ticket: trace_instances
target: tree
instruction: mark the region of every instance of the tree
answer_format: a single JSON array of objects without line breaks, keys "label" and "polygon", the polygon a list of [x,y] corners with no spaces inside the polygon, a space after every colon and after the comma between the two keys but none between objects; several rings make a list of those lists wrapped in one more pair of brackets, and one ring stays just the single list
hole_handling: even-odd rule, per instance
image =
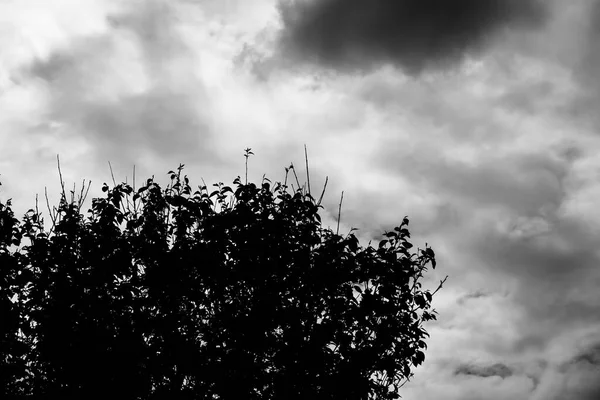
[{"label": "tree", "polygon": [[[21,223],[14,217],[10,201],[0,205],[0,285],[2,321],[0,355],[3,398],[24,398],[215,399],[397,399],[399,387],[413,376],[412,368],[423,363],[426,333],[421,324],[437,317],[430,306],[434,292],[422,290],[420,280],[430,263],[435,269],[435,256],[432,248],[412,252],[407,217],[376,247],[362,248],[352,231],[344,237],[320,226],[319,203],[299,184],[293,165],[286,169],[286,181],[274,185],[264,176],[260,186],[235,178],[236,191],[218,182],[210,194],[205,184],[193,192],[182,165],[175,171],[169,171],[170,182],[163,190],[151,177],[139,189],[124,183],[103,186],[104,198],[94,198],[87,217],[80,214],[87,192],[68,201],[63,185],[59,206],[50,212],[50,228],[46,228],[37,206],[26,213]],[[293,171],[298,187],[289,194],[287,180],[289,171]],[[246,162],[251,151],[246,149]]]}]

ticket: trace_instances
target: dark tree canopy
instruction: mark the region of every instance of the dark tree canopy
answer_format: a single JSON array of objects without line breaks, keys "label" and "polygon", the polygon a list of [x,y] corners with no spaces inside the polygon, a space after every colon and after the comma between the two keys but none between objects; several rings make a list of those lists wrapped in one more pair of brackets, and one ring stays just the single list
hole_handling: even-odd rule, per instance
[{"label": "dark tree canopy", "polygon": [[211,194],[204,185],[194,192],[181,167],[169,173],[172,182],[163,189],[151,178],[140,189],[124,184],[102,187],[107,197],[93,199],[87,218],[80,213],[85,196],[67,201],[63,185],[61,200],[46,228],[37,207],[27,212],[20,223],[15,217],[9,200],[0,206],[0,399],[76,399],[398,399],[398,388],[412,376],[412,368],[423,363],[426,333],[421,323],[437,318],[430,305],[434,291],[422,290],[420,281],[428,263],[436,264],[432,248],[412,252],[407,217],[375,247],[362,248],[352,232],[343,237],[321,226],[318,202],[301,188],[289,194],[287,182],[273,185],[264,177],[260,186],[234,179],[237,190],[219,183]]}]

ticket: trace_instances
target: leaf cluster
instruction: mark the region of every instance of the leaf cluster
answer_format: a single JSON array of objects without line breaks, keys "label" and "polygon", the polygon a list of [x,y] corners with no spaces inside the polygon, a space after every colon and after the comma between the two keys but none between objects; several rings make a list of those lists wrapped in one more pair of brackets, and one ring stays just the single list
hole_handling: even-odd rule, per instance
[{"label": "leaf cluster", "polygon": [[27,211],[21,223],[14,217],[10,200],[0,204],[0,389],[2,398],[247,399],[396,399],[399,387],[413,376],[413,368],[423,363],[426,333],[421,324],[437,317],[430,307],[433,293],[421,289],[420,279],[430,263],[435,269],[435,254],[431,248],[412,252],[407,217],[375,247],[362,248],[352,231],[344,237],[322,227],[318,209],[323,207],[301,188],[289,193],[287,185],[263,179],[260,185],[234,180],[235,189],[218,182],[211,191],[204,184],[193,189],[181,166],[169,172],[170,182],[164,189],[151,177],[139,189],[124,183],[103,187],[104,197],[94,199],[86,217],[81,213],[82,201],[61,199],[48,231],[37,208]]}]

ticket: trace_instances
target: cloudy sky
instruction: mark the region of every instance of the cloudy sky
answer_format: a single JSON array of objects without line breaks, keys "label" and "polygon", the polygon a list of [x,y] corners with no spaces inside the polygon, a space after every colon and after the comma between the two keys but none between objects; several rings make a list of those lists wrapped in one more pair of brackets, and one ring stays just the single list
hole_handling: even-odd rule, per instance
[{"label": "cloudy sky", "polygon": [[430,274],[428,285],[433,288],[447,274],[451,276],[434,301],[440,320],[427,326],[431,335],[426,361],[402,393],[404,399],[485,400],[590,400],[600,398],[600,216],[597,209],[600,179],[600,0],[179,0],[3,0],[0,9],[0,200],[12,197],[19,213],[28,210],[47,185],[51,199],[58,199],[57,153],[68,186],[92,179],[92,194],[99,195],[102,182],[110,182],[109,160],[118,181],[131,180],[134,164],[138,180],[155,174],[163,183],[167,172],[183,162],[193,183],[231,182],[244,172],[243,148],[252,147],[248,178],[258,182],[263,175],[281,181],[291,161],[304,173],[304,143],[308,148],[313,193],[319,191],[329,175],[322,216],[325,224],[334,227],[340,193],[344,191],[341,232],[358,227],[362,245],[398,224],[408,214],[416,245],[430,244],[438,256],[438,268]]}]

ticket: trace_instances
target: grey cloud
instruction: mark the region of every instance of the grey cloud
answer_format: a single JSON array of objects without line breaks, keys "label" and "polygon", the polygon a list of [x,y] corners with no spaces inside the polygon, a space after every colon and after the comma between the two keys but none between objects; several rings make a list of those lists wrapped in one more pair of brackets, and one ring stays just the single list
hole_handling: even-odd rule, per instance
[{"label": "grey cloud", "polygon": [[[600,125],[600,118],[598,111],[600,104],[600,82],[599,78],[600,64],[600,2],[596,0],[580,2],[561,2],[557,0],[556,3],[563,7],[562,11],[568,18],[562,25],[571,27],[568,31],[560,30],[536,43],[541,50],[534,48],[528,48],[524,50],[534,54],[538,58],[555,63],[569,72],[573,84],[576,89],[572,97],[557,109],[556,113],[569,122],[571,126],[584,131],[598,132]],[[553,49],[552,41],[564,42],[562,48]],[[576,12],[567,12],[570,6]]]},{"label": "grey cloud", "polygon": [[486,377],[499,376],[504,379],[513,375],[513,371],[509,367],[504,364],[500,363],[495,364],[486,366],[468,365],[461,365],[454,370],[455,375],[469,375],[481,377]]},{"label": "grey cloud", "polygon": [[444,68],[462,61],[465,55],[476,53],[484,49],[496,33],[504,29],[540,26],[545,21],[547,12],[543,2],[535,0],[456,0],[451,2],[443,0],[316,0],[305,1],[280,1],[279,6],[284,28],[279,41],[280,50],[300,63],[311,62],[341,70],[366,70],[384,63],[392,63],[400,67],[410,74],[419,74],[422,70]]},{"label": "grey cloud", "polygon": [[165,72],[164,68],[168,66],[172,58],[180,57],[190,51],[173,28],[173,26],[177,21],[177,17],[171,8],[167,3],[156,1],[145,2],[145,7],[133,10],[129,13],[125,14],[108,16],[109,23],[116,29],[124,29],[133,32],[138,39],[142,49],[149,68],[154,72],[159,74],[158,78]]},{"label": "grey cloud", "polygon": [[596,344],[598,345],[591,346],[583,351],[582,351],[571,360],[568,365],[575,364],[579,364],[587,366],[593,368],[600,368],[600,344]]},{"label": "grey cloud", "polygon": [[559,213],[558,209],[539,219],[545,222],[544,229],[534,230],[529,234],[515,234],[515,230],[504,232],[491,227],[487,229],[482,227],[470,235],[470,251],[491,276],[496,276],[499,280],[514,279],[516,284],[512,296],[512,302],[523,312],[527,322],[519,327],[523,339],[514,344],[514,352],[519,353],[528,349],[543,348],[549,339],[561,332],[567,332],[576,324],[594,324],[600,322],[600,300],[594,283],[600,279],[600,259],[597,249],[599,237],[587,229],[584,221],[569,218]]},{"label": "grey cloud", "polygon": [[[418,184],[426,186],[440,194],[444,193],[477,206],[499,206],[507,208],[521,215],[537,215],[545,208],[556,209],[561,203],[565,195],[562,182],[570,166],[565,162],[547,155],[534,153],[505,156],[498,156],[490,153],[480,155],[480,163],[473,165],[461,162],[446,160],[440,155],[415,154],[401,157],[401,161],[394,162],[402,173]],[[384,170],[389,168],[391,158],[398,160],[399,154],[390,154],[388,159],[385,155],[376,161]]]},{"label": "grey cloud", "polygon": [[489,295],[490,294],[483,292],[485,291],[477,290],[476,291],[468,293],[469,294],[464,295],[457,299],[457,304],[461,305],[465,304],[468,300],[472,299],[476,299],[488,297]]},{"label": "grey cloud", "polygon": [[[593,241],[585,237],[587,233],[575,222],[561,220],[556,222],[546,232],[526,238],[520,237],[511,237],[504,233],[498,232],[481,233],[477,242],[476,252],[487,259],[491,265],[501,267],[503,271],[520,277],[524,283],[531,284],[543,277],[543,281],[558,286],[563,290],[569,288],[572,283],[584,277],[586,273],[596,266],[598,261]],[[552,296],[557,295],[556,288],[547,288]],[[537,286],[541,289],[542,282],[538,282]],[[557,245],[562,241],[562,245]]]},{"label": "grey cloud", "polygon": [[588,3],[589,7],[587,15],[590,21],[582,21],[589,23],[581,41],[581,53],[582,57],[579,65],[575,65],[579,68],[577,72],[579,73],[578,77],[584,84],[592,84],[594,89],[598,88],[597,78],[598,74],[597,69],[600,64],[600,45],[598,41],[600,37],[600,2],[595,1]]},{"label": "grey cloud", "polygon": [[[175,30],[176,15],[164,2],[146,2],[143,6],[124,14],[108,16],[110,31],[102,36],[75,38],[68,50],[59,50],[46,60],[38,60],[27,69],[29,77],[45,80],[50,96],[48,118],[53,121],[64,123],[78,135],[84,136],[93,147],[94,156],[103,164],[108,159],[140,164],[140,159],[152,155],[174,164],[187,161],[192,157],[211,163],[218,159],[211,147],[211,129],[206,110],[208,103],[202,82],[194,78],[190,51]],[[123,41],[132,43],[132,49],[139,50],[140,58],[131,57],[122,68],[117,62],[123,57],[128,57],[118,45]],[[127,78],[142,76],[146,86],[133,91],[121,92],[118,81],[128,86]],[[115,87],[108,89],[102,87],[104,82]]]},{"label": "grey cloud", "polygon": [[[566,143],[552,151],[504,156],[491,153],[480,154],[477,161],[469,164],[445,159],[443,155],[419,145],[414,155],[398,154],[398,147],[389,146],[389,156],[382,155],[372,162],[388,173],[392,165],[403,177],[416,185],[415,189],[435,194],[440,198],[450,202],[459,211],[452,227],[437,226],[438,231],[461,231],[461,235],[443,238],[448,246],[469,255],[465,269],[451,272],[456,280],[471,273],[480,274],[486,283],[484,291],[500,291],[504,284],[509,283],[511,301],[523,317],[523,323],[516,326],[520,339],[506,345],[515,355],[530,351],[539,354],[559,334],[566,334],[576,325],[588,325],[600,322],[600,297],[594,284],[600,277],[600,259],[597,249],[599,237],[587,228],[585,222],[562,214],[561,207],[574,187],[567,188],[565,183],[571,172],[572,164],[580,155],[578,149]],[[502,220],[481,224],[475,220],[475,215],[481,215],[486,210],[498,210]]]},{"label": "grey cloud", "polygon": [[511,91],[504,94],[497,99],[498,106],[502,107],[509,110],[531,115],[535,115],[541,112],[546,105],[540,99],[550,98],[557,95],[554,92],[555,89],[552,83],[547,81],[538,82],[523,84]]},{"label": "grey cloud", "polygon": [[600,345],[596,345],[588,348],[576,355],[569,361],[559,366],[558,370],[565,378],[561,387],[557,398],[583,400],[597,400],[600,396]]}]

